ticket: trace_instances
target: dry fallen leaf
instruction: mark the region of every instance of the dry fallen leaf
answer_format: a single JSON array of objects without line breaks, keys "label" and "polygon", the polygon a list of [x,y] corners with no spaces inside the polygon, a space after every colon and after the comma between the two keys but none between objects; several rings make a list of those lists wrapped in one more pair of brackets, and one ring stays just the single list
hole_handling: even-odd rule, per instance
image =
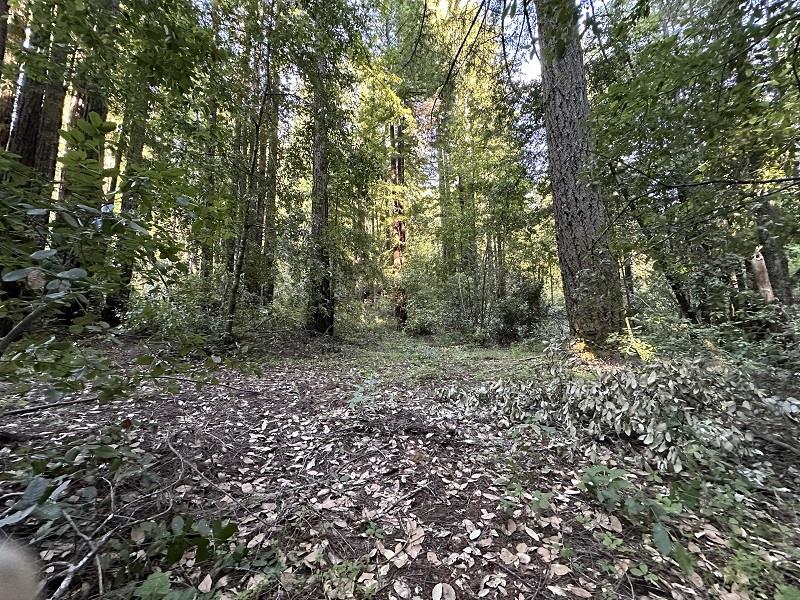
[{"label": "dry fallen leaf", "polygon": [[198,591],[203,592],[201,593],[206,593],[210,592],[213,584],[213,582],[210,574],[208,574],[202,581],[198,586]]},{"label": "dry fallen leaf", "polygon": [[432,600],[455,600],[456,596],[454,588],[450,584],[446,583],[439,583],[434,586],[432,593]]},{"label": "dry fallen leaf", "polygon": [[393,589],[402,599],[406,600],[410,598],[412,593],[411,589],[407,583],[403,580],[396,580],[393,585]]},{"label": "dry fallen leaf", "polygon": [[575,596],[582,598],[592,598],[592,593],[580,587],[573,585],[571,585],[566,588],[569,592]]},{"label": "dry fallen leaf", "polygon": [[621,533],[623,529],[620,520],[615,516],[612,515],[609,517],[610,521],[610,525],[613,531],[618,532],[616,533]]},{"label": "dry fallen leaf", "polygon": [[550,572],[552,576],[559,577],[571,572],[571,569],[565,565],[560,564],[556,563],[553,563],[550,568]]}]

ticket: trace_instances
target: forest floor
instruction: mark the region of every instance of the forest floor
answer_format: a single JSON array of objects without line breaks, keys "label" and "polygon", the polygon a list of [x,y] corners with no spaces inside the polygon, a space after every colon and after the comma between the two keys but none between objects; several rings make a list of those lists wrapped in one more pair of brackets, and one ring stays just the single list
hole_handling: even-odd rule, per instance
[{"label": "forest floor", "polygon": [[[171,578],[206,592],[220,591],[223,598],[397,598],[404,599],[600,597],[742,598],[724,565],[735,553],[728,535],[701,514],[690,514],[682,521],[696,569],[689,575],[657,551],[650,535],[608,513],[579,486],[581,472],[597,462],[622,467],[643,485],[658,486],[658,477],[643,472],[629,455],[584,456],[577,448],[568,461],[560,438],[525,433],[437,397],[438,388],[499,379],[526,378],[543,355],[538,349],[492,349],[445,345],[389,333],[371,341],[289,343],[264,358],[257,376],[229,370],[219,376],[220,384],[196,387],[184,381],[179,391],[145,387],[136,397],[101,406],[76,405],[5,419],[4,429],[55,445],[116,428],[125,432],[119,443],[138,456],[154,456],[154,469],[170,480],[176,504],[195,519],[230,519],[238,524],[237,540],[263,559],[246,569],[209,569],[196,565],[190,550],[173,567]],[[57,559],[75,555],[74,544],[54,544],[42,553],[51,575],[58,575]],[[765,561],[791,560],[769,540],[750,533]],[[131,541],[144,549],[151,532],[145,525],[131,528]],[[131,491],[117,490],[117,503],[132,501]]]}]

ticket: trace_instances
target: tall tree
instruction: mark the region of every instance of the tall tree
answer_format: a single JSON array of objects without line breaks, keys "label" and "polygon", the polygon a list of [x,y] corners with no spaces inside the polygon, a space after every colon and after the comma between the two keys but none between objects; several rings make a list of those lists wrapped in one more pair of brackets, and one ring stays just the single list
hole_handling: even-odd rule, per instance
[{"label": "tall tree", "polygon": [[313,132],[312,137],[312,172],[309,297],[309,314],[308,327],[310,331],[319,334],[333,334],[334,322],[334,298],[333,261],[328,239],[329,215],[328,180],[328,98],[325,60],[321,58],[317,61],[318,71],[311,79]]},{"label": "tall tree", "polygon": [[572,334],[594,342],[601,342],[610,334],[620,330],[622,323],[622,296],[617,264],[608,245],[609,234],[602,199],[598,191],[584,179],[584,172],[589,165],[590,133],[587,121],[589,109],[585,71],[578,27],[578,10],[572,0],[535,0],[541,48],[544,97],[544,114],[549,162],[549,172],[556,227],[556,238],[567,312]]}]

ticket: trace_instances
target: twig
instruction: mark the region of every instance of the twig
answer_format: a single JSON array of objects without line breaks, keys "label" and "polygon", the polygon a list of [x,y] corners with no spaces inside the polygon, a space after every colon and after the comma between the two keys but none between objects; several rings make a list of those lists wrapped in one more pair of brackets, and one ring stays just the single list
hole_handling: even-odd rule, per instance
[{"label": "twig", "polygon": [[69,524],[77,534],[80,537],[85,541],[94,554],[94,560],[97,568],[98,586],[99,593],[101,597],[104,593],[104,585],[102,569],[102,565],[98,554],[98,550],[91,538],[84,534],[76,524],[70,515],[64,512],[64,516]]},{"label": "twig", "polygon": [[90,397],[88,398],[82,398],[74,400],[64,401],[46,404],[27,407],[18,409],[10,410],[0,413],[0,418],[17,415],[27,414],[51,408],[55,408],[89,402],[96,401],[95,397]]},{"label": "twig", "polygon": [[261,393],[256,390],[245,388],[241,388],[220,382],[215,382],[205,381],[201,379],[195,379],[191,378],[167,375],[156,376],[151,378],[156,379],[163,379],[172,380],[203,385],[209,385],[221,387],[244,393],[255,394]]}]

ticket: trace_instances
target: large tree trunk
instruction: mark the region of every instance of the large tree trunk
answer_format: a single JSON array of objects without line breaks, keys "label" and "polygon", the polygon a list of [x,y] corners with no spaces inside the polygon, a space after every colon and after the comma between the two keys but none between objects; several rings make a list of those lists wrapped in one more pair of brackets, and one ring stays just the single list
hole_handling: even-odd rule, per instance
[{"label": "large tree trunk", "polygon": [[3,68],[0,72],[0,150],[6,150],[9,141],[17,89],[17,82],[19,78],[19,69],[12,66],[15,60],[13,52],[13,47],[21,47],[23,43],[26,24],[19,10],[10,14],[7,0],[0,0],[0,9],[5,11],[4,16],[0,16],[0,22],[2,26],[0,33],[3,37],[2,42],[2,52],[0,58]]},{"label": "large tree trunk", "polygon": [[310,242],[310,298],[308,330],[314,333],[332,335],[334,326],[334,301],[333,268],[327,236],[329,209],[327,186],[328,178],[327,153],[328,137],[326,118],[327,105],[323,81],[315,80],[313,87],[313,142],[311,231]]},{"label": "large tree trunk", "polygon": [[390,141],[392,148],[392,152],[390,160],[390,180],[393,185],[393,207],[394,221],[392,229],[393,245],[393,265],[397,282],[394,295],[394,310],[397,328],[399,330],[403,329],[407,320],[407,293],[400,279],[402,270],[405,263],[406,235],[406,226],[402,194],[405,183],[404,142],[402,124],[395,126],[390,126]]},{"label": "large tree trunk", "polygon": [[8,0],[0,0],[0,62],[3,62],[6,50],[9,15],[9,7]]},{"label": "large tree trunk", "polygon": [[577,23],[578,13],[572,0],[535,0],[543,60],[544,112],[557,242],[567,312],[572,334],[593,342],[602,342],[609,334],[619,331],[622,325],[622,296],[617,265],[608,245],[608,233],[602,200],[597,190],[582,180],[582,172],[588,165],[589,152],[588,103],[585,73]]},{"label": "large tree trunk", "polygon": [[34,167],[42,176],[45,181],[51,182],[55,175],[60,139],[59,132],[62,126],[62,118],[66,93],[64,78],[67,55],[67,49],[63,42],[56,40],[61,43],[53,43],[50,58],[50,66],[42,106],[37,145],[35,152]]}]

